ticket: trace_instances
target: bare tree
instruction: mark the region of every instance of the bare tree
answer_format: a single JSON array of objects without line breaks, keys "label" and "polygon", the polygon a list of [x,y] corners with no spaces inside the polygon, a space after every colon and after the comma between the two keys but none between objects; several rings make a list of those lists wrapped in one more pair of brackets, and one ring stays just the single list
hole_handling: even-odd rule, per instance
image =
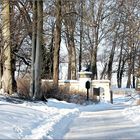
[{"label": "bare tree", "polygon": [[70,2],[66,2],[64,7],[66,15],[65,14],[64,20],[65,30],[66,28],[65,32],[67,40],[67,45],[68,43],[67,47],[68,53],[68,79],[72,79],[75,80],[76,78],[76,55],[75,40],[74,34],[75,30],[76,22],[76,18],[75,3],[77,1],[68,1]]}]

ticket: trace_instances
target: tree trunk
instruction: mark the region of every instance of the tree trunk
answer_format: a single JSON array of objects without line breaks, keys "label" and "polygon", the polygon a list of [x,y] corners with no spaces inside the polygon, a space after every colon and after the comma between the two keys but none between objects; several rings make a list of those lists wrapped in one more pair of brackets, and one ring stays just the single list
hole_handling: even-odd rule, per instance
[{"label": "tree trunk", "polygon": [[136,81],[135,83],[136,79],[135,81],[135,76],[133,74],[133,88],[137,87],[136,86]]},{"label": "tree trunk", "polygon": [[122,86],[122,79],[124,71],[124,68],[126,60],[125,61],[123,57],[122,61],[122,65],[121,63],[120,69],[119,76],[117,80],[118,84],[118,88],[121,88]]},{"label": "tree trunk", "polygon": [[122,56],[122,45],[121,48],[119,58],[119,62],[117,72],[117,82],[118,88],[121,88],[121,77],[120,76],[121,70]]},{"label": "tree trunk", "polygon": [[93,20],[92,18],[94,24],[95,24],[93,27],[93,43],[94,41],[93,45],[94,43],[92,50],[92,54],[91,67],[92,75],[92,79],[98,79],[97,66],[97,56],[98,46],[100,42],[99,37],[99,33],[101,22],[103,12],[103,8],[104,0],[100,0],[98,1],[99,3],[97,11],[97,14],[94,10],[96,9],[94,9],[96,6],[96,2],[93,0],[91,2],[91,10],[92,8],[91,12],[92,16]]},{"label": "tree trunk", "polygon": [[107,65],[107,63],[105,63],[103,70],[101,74],[100,79],[103,79],[105,76]]},{"label": "tree trunk", "polygon": [[33,16],[32,31],[32,57],[31,72],[31,77],[30,92],[30,97],[32,98],[34,94],[35,90],[34,92],[35,84],[35,62],[36,48],[36,43],[37,29],[36,31],[37,23],[37,1],[35,0],[33,2]]},{"label": "tree trunk", "polygon": [[94,43],[91,54],[92,55],[91,58],[91,66],[92,78],[93,80],[97,79],[97,56],[98,42],[98,34],[99,24],[98,27],[94,27],[93,32],[94,39]]},{"label": "tree trunk", "polygon": [[81,5],[80,9],[81,13],[80,22],[80,42],[79,55],[79,73],[81,71],[82,67],[82,48],[83,44],[82,46],[83,42],[83,4],[84,4],[83,0],[81,0]]},{"label": "tree trunk", "polygon": [[67,35],[68,45],[68,53],[69,57],[67,58],[69,58],[68,69],[68,79],[71,80],[71,79],[74,80],[76,79],[76,53],[74,39],[74,32],[70,33],[70,35]]},{"label": "tree trunk", "polygon": [[76,78],[76,53],[75,44],[74,35],[76,23],[76,16],[73,14],[76,12],[75,9],[75,5],[74,1],[70,2],[71,1],[67,1],[65,4],[65,13],[70,13],[68,14],[64,17],[64,21],[65,29],[66,29],[65,32],[67,40],[68,57],[69,61],[68,62],[68,79],[71,80],[71,79],[75,80]]},{"label": "tree trunk", "polygon": [[129,70],[128,75],[127,84],[126,88],[130,88],[131,86],[131,72]]},{"label": "tree trunk", "polygon": [[[10,18],[11,20],[10,19],[10,24],[11,38],[11,47],[12,45],[11,49],[12,47],[11,51],[12,51],[11,57],[12,61],[11,59],[12,71],[12,80],[13,84],[12,82],[13,92],[17,92],[17,83],[15,79],[16,64],[16,59],[15,50],[17,50],[18,46],[18,42],[16,42],[14,36],[15,38],[15,30],[14,25],[15,27],[15,20],[14,22],[12,18]],[[14,14],[14,10],[15,6],[13,5],[11,5],[10,8],[10,13],[11,17],[13,17],[15,13]]]},{"label": "tree trunk", "polygon": [[76,80],[76,51],[74,41],[74,35],[73,37],[73,41],[72,45],[73,43],[72,48],[72,59],[71,57],[72,60],[71,71],[72,75],[71,73],[71,78],[72,80]]},{"label": "tree trunk", "polygon": [[110,81],[112,77],[112,67],[114,58],[115,50],[117,42],[118,35],[118,31],[120,27],[120,23],[119,21],[119,25],[116,30],[115,33],[113,40],[112,47],[109,59],[107,72],[107,76]]},{"label": "tree trunk", "polygon": [[[111,51],[108,64],[107,76],[108,80],[111,80],[112,76],[112,68],[113,62],[115,51],[117,38],[117,35],[115,35],[112,48]],[[116,34],[117,34],[117,33],[116,32]]]},{"label": "tree trunk", "polygon": [[130,52],[130,57],[128,61],[128,76],[127,83],[126,87],[129,88],[131,87],[131,81],[132,67],[132,57],[131,56],[132,54]]},{"label": "tree trunk", "polygon": [[2,82],[1,84],[2,78],[2,62],[0,62],[0,90],[2,87]]},{"label": "tree trunk", "polygon": [[123,34],[121,40],[120,53],[119,58],[119,62],[117,72],[117,82],[118,88],[121,88],[122,84],[122,74],[123,76],[125,62],[124,57],[122,52],[123,50],[124,45],[124,41],[126,29],[126,28],[124,25]]},{"label": "tree trunk", "polygon": [[[0,90],[2,88],[2,83],[1,83],[1,80],[2,80],[2,72],[1,72],[2,67],[1,67],[1,64],[0,64]],[[0,62],[1,63],[1,62]]]},{"label": "tree trunk", "polygon": [[93,53],[92,56],[92,61],[91,65],[93,65],[91,67],[92,71],[91,69],[92,73],[92,79],[98,79],[97,70],[97,57],[98,43],[99,29],[99,25],[96,27],[94,27],[94,33],[95,39],[93,40],[95,40]]},{"label": "tree trunk", "polygon": [[35,90],[34,99],[38,99],[37,100],[42,98],[41,85],[41,74],[42,66],[41,62],[42,64],[41,60],[42,60],[41,58],[42,54],[43,38],[43,1],[41,0],[39,1],[37,1],[37,16],[38,20],[37,25],[37,33],[36,46],[36,50],[35,65]]},{"label": "tree trunk", "polygon": [[53,67],[53,82],[54,86],[58,87],[56,86],[58,86],[59,72],[59,54],[60,50],[61,36],[61,0],[57,0],[56,3],[56,23],[55,34],[54,41],[55,39],[54,52]]},{"label": "tree trunk", "polygon": [[3,24],[2,31],[4,46],[3,61],[4,59],[3,68],[3,74],[2,83],[2,87],[4,90],[4,92],[6,92],[10,94],[14,93],[13,92],[13,91],[12,82],[13,84],[12,77],[12,70],[11,59],[12,61],[11,54],[11,43],[10,28],[10,5],[9,0],[3,0],[2,3],[2,16]]},{"label": "tree trunk", "polygon": [[72,63],[71,61],[72,55],[72,49],[69,45],[69,42],[68,45],[68,78],[66,79],[71,80],[71,68],[72,66],[71,67]]},{"label": "tree trunk", "polygon": [[49,60],[49,77],[47,78],[52,79],[53,77],[53,60],[54,56],[53,58],[54,50],[54,31],[55,27],[53,24],[52,31],[52,35],[50,47],[50,56],[49,54],[50,58],[48,58]]},{"label": "tree trunk", "polygon": [[43,41],[43,2],[42,0],[38,1],[34,0],[33,3],[33,15],[34,13],[33,22],[33,26],[32,43],[32,67],[31,71],[32,77],[30,91],[30,97],[34,99],[35,100],[40,100],[42,98],[41,85],[41,74],[42,66],[41,61]]},{"label": "tree trunk", "polygon": [[12,69],[11,71],[12,73],[12,87],[13,89],[12,88],[13,92],[17,92],[17,83],[15,79],[15,75],[16,67],[16,58],[15,54],[12,53],[12,58],[11,63],[12,67],[11,65]]},{"label": "tree trunk", "polygon": [[97,79],[97,63],[96,65],[97,57],[97,51],[95,50],[93,50],[92,58],[91,62],[91,66],[92,78],[93,80]]},{"label": "tree trunk", "polygon": [[2,79],[3,71],[3,67],[2,56],[3,46],[1,46],[0,51],[0,90],[2,87]]},{"label": "tree trunk", "polygon": [[133,75],[133,87],[134,89],[136,85],[135,80],[135,61],[136,55],[134,55],[134,52],[137,52],[135,50],[134,43],[132,49],[133,55],[132,60],[133,62],[132,63],[132,67],[133,71],[132,69]]}]

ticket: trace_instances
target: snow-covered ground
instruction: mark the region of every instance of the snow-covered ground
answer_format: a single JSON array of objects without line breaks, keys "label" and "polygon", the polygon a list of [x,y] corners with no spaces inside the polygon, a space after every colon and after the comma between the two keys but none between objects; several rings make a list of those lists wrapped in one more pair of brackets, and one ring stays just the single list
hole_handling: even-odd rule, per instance
[{"label": "snow-covered ground", "polygon": [[18,100],[16,101],[15,99],[14,103],[11,103],[12,99],[10,100],[7,98],[6,100],[4,96],[0,96],[0,125],[1,123],[0,132],[0,139],[45,139],[50,138],[48,139],[62,137],[68,124],[72,121],[71,120],[79,114],[79,110],[77,105],[73,104],[69,104],[65,102],[60,102],[54,99],[47,100],[49,101],[45,103],[43,102],[39,102],[33,103],[25,101],[23,102]]},{"label": "snow-covered ground", "polygon": [[140,118],[140,107],[138,106],[133,106],[132,103],[134,103],[130,100],[130,97],[126,97],[121,95],[114,96],[114,105],[107,103],[103,102],[98,104],[92,104],[84,106],[65,102],[64,101],[60,101],[53,99],[49,99],[48,102],[33,102],[23,101],[18,99],[10,98],[0,95],[0,126],[1,124],[0,131],[0,139],[62,139],[65,134],[69,129],[69,127],[73,120],[79,116],[84,112],[95,112],[108,110],[114,110],[119,108],[123,109],[122,113],[126,118],[127,119],[131,120],[135,123],[139,122]]},{"label": "snow-covered ground", "polygon": [[88,139],[92,139],[111,140],[130,139],[140,139],[140,122],[139,124],[140,118],[140,106],[135,106],[136,104],[135,100],[139,97],[135,95],[137,94],[130,95],[132,96],[120,95],[116,94],[114,97],[114,104],[112,105],[108,104],[108,106],[104,104],[100,104],[94,107],[90,108],[86,110],[82,110],[80,114],[73,122],[69,127],[69,129],[65,135],[64,135],[63,139],[84,139],[82,140]]}]

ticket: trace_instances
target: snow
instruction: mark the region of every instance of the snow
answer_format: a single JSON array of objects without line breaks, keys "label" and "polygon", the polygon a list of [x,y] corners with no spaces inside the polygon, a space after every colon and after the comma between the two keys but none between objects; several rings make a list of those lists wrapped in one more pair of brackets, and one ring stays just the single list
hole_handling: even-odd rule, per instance
[{"label": "snow", "polygon": [[[39,102],[34,103],[25,101],[21,104],[16,103],[16,104],[11,103],[6,101],[3,96],[0,96],[0,123],[1,125],[0,138],[3,139],[48,139],[62,137],[66,130],[65,131],[67,125],[79,114],[79,110],[75,107],[78,105],[70,104],[69,104],[65,102],[61,102],[54,99],[50,99],[47,103]],[[59,132],[57,131],[60,130]]]},{"label": "snow", "polygon": [[139,124],[140,120],[140,106],[134,106],[132,107],[126,108],[123,113],[126,118],[133,121],[136,125],[140,126],[140,122]]},{"label": "snow", "polygon": [[114,98],[114,104],[112,105],[108,103],[103,103],[99,104],[92,108],[88,107],[90,106],[85,107],[89,109],[87,109],[82,111],[80,114],[73,122],[69,127],[69,129],[65,135],[64,135],[63,139],[104,139],[106,140],[111,139],[109,140],[116,139],[139,139],[140,137],[140,126],[139,122],[140,118],[140,107],[138,106],[134,106],[131,96],[121,95],[115,95]]},{"label": "snow", "polygon": [[63,139],[81,139],[85,140],[86,139],[109,140],[131,139],[139,139],[140,137],[140,132],[139,134],[140,128],[140,127],[137,127],[132,121],[128,120],[124,117],[122,113],[122,109],[117,109],[113,110],[108,110],[92,112],[82,112],[74,121],[69,128],[68,134],[67,132],[66,135],[64,135]]},{"label": "snow", "polygon": [[[110,118],[114,118],[116,116],[119,118],[124,116],[124,123],[120,122],[125,126],[127,121],[128,120],[133,123],[129,123],[132,125],[136,124],[137,127],[140,128],[139,124],[140,118],[140,106],[136,106],[133,99],[131,96],[121,95],[114,95],[114,105],[107,102],[102,102],[98,104],[80,105],[64,102],[66,101],[59,101],[55,99],[49,99],[48,102],[33,102],[25,101],[3,95],[0,95],[0,125],[1,123],[0,132],[0,138],[3,139],[62,139],[69,131],[73,122],[78,119],[77,124],[81,120],[81,124],[85,122],[80,119],[86,118],[85,121],[89,122],[92,120],[91,124],[97,123],[95,117],[99,116],[97,120],[101,123],[107,122],[106,114],[110,114]],[[90,123],[84,126],[87,127],[91,127]],[[111,111],[114,112],[114,115],[111,115]],[[139,96],[134,96],[132,97],[139,98]],[[92,127],[91,130],[96,129]],[[121,125],[121,127],[126,128]],[[81,136],[85,134],[80,134]],[[75,125],[78,126],[78,124]],[[112,128],[113,130],[113,125]]]}]

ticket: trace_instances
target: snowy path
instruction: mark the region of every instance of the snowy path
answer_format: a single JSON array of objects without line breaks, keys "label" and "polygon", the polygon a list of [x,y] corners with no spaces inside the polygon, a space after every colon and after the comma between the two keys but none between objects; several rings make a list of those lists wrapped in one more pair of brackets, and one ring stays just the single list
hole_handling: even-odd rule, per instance
[{"label": "snowy path", "polygon": [[117,140],[124,139],[140,139],[140,127],[130,120],[127,119],[123,114],[123,108],[124,106],[121,107],[121,106],[117,108],[117,105],[115,109],[114,107],[113,110],[100,111],[96,112],[82,112],[79,117],[74,120],[74,121],[70,126],[69,130],[64,137],[64,139],[107,139],[105,140],[114,139],[119,139]]}]

